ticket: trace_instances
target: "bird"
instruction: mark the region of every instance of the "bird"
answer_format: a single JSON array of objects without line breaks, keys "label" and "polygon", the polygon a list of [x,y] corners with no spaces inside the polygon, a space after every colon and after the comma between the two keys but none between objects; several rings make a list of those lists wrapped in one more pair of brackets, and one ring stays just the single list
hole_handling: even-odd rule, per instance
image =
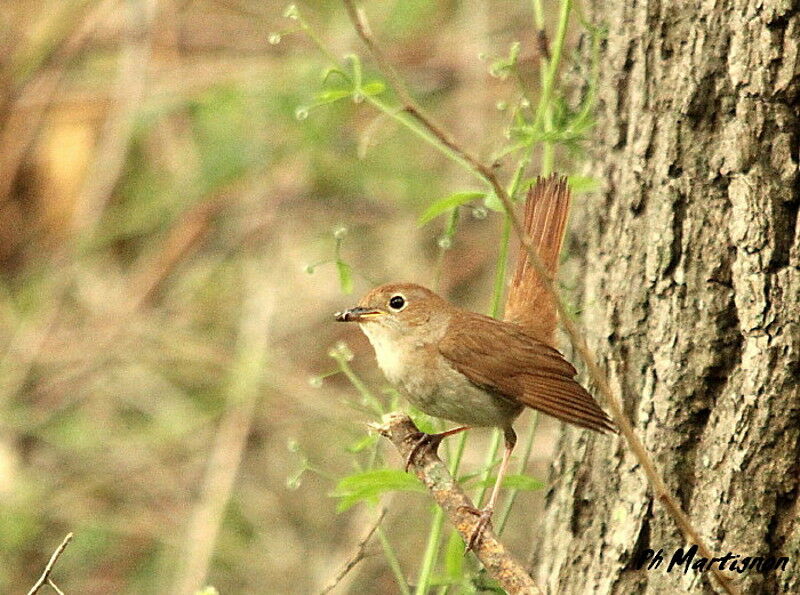
[{"label": "bird", "polygon": [[[614,424],[588,391],[575,380],[576,370],[553,345],[557,318],[555,307],[542,279],[531,265],[526,250],[520,248],[517,264],[507,298],[504,319],[500,320],[458,307],[424,286],[413,283],[386,283],[365,294],[355,307],[336,313],[336,321],[357,323],[372,345],[378,365],[387,379],[418,409],[430,415],[463,425],[437,434],[422,434],[407,458],[406,470],[422,447],[436,448],[443,438],[474,427],[496,427],[503,431],[505,447],[495,484],[487,504],[482,510],[470,509],[479,517],[466,549],[474,548],[491,519],[517,438],[512,424],[527,406],[571,424],[599,432],[616,432]],[[555,277],[569,209],[570,195],[565,178],[554,175],[538,179],[528,192],[525,208],[524,229],[548,274]]]}]

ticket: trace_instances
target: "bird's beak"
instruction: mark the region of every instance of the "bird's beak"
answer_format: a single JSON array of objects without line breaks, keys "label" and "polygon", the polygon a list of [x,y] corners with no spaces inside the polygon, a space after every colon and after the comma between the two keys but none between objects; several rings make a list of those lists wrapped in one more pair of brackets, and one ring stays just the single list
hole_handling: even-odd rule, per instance
[{"label": "bird's beak", "polygon": [[372,308],[354,307],[341,312],[335,313],[335,320],[341,322],[361,322],[384,315],[383,311]]}]

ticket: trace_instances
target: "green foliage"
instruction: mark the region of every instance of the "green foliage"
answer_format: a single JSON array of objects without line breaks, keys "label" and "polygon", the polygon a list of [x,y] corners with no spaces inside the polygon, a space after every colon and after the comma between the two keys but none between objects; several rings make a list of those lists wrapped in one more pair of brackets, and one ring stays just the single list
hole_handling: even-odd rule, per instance
[{"label": "green foliage", "polygon": [[440,422],[435,418],[421,411],[415,407],[409,405],[408,410],[409,415],[420,430],[425,433],[432,434],[439,431]]},{"label": "green foliage", "polygon": [[408,473],[403,470],[385,468],[372,470],[347,476],[339,481],[331,495],[339,500],[337,511],[342,512],[359,502],[376,503],[380,495],[390,491],[424,492],[424,488],[415,475]]},{"label": "green foliage", "polygon": [[419,216],[418,225],[424,225],[431,221],[442,214],[453,209],[484,197],[486,193],[471,191],[457,192],[441,199],[437,200],[430,204],[426,210]]},{"label": "green foliage", "polygon": [[521,46],[520,42],[516,41],[510,45],[507,57],[497,59],[493,61],[489,69],[491,75],[502,79],[506,78],[511,74],[515,74],[518,62]]},{"label": "green foliage", "polygon": [[315,274],[317,267],[328,264],[333,263],[336,268],[340,286],[340,290],[342,294],[349,295],[353,293],[354,281],[353,277],[354,273],[353,268],[349,263],[344,260],[341,253],[344,240],[347,234],[347,228],[339,226],[335,229],[333,233],[335,241],[333,258],[307,265],[303,268],[307,274]]}]

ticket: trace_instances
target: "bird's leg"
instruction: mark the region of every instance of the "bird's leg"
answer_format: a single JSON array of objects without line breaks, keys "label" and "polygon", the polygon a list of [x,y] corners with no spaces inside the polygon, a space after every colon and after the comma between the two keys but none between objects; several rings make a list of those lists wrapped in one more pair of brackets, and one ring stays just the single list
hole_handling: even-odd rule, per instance
[{"label": "bird's leg", "polygon": [[499,493],[500,487],[506,474],[512,452],[516,442],[516,435],[513,428],[509,427],[504,430],[505,444],[505,448],[503,456],[495,483],[487,505],[481,510],[473,508],[462,507],[466,510],[476,515],[478,519],[466,547],[466,552],[474,549],[480,541],[483,533],[491,520]]},{"label": "bird's leg", "polygon": [[461,432],[470,429],[468,426],[462,426],[444,432],[432,434],[428,434],[420,432],[414,436],[415,443],[408,455],[405,464],[405,470],[407,473],[414,460],[423,448],[428,448],[435,452],[442,440],[447,437]]}]

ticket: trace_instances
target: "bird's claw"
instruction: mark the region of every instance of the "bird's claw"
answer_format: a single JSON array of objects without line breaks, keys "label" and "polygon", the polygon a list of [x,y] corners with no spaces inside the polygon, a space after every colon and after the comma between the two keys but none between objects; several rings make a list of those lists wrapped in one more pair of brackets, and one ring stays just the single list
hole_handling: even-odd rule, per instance
[{"label": "bird's claw", "polygon": [[481,541],[484,532],[491,522],[493,511],[493,507],[487,507],[483,509],[478,509],[471,506],[460,506],[459,509],[474,515],[478,517],[477,521],[469,540],[466,545],[465,554],[472,550],[474,551],[476,547]]},{"label": "bird's claw", "polygon": [[422,432],[418,432],[408,437],[415,441],[413,446],[406,458],[405,465],[405,471],[408,472],[414,460],[425,447],[435,453],[444,436],[441,434],[427,434]]}]

